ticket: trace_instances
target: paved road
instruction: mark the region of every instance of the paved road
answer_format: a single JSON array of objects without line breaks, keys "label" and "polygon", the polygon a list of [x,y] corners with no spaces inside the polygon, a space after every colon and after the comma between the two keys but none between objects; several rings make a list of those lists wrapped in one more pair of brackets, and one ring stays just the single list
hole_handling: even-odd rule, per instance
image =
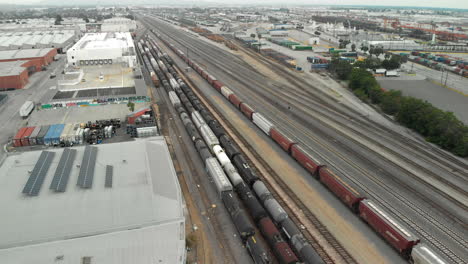
[{"label": "paved road", "polygon": [[[345,107],[319,105],[316,101],[319,96],[313,87],[293,87],[276,75],[259,74],[259,67],[253,68],[238,57],[212,46],[207,46],[205,42],[190,37],[158,22],[158,29],[165,32],[183,44],[173,43],[181,48],[186,45],[191,46],[191,58],[208,66],[209,71],[235,91],[247,102],[266,115],[280,128],[310,150],[337,171],[342,172],[346,179],[358,185],[366,194],[387,207],[394,216],[413,229],[428,242],[435,246],[440,245],[442,250],[452,250],[457,256],[464,256],[466,252],[466,243],[467,237],[459,223],[453,221],[452,217],[457,217],[466,221],[466,216],[455,202],[443,195],[447,190],[441,191],[447,186],[434,176],[443,175],[462,186],[467,186],[461,177],[466,175],[466,163],[451,160],[451,156],[442,156],[424,143],[415,143],[411,140],[391,135],[371,122],[365,122],[351,111],[348,116],[334,112]],[[447,166],[461,167],[461,172],[455,173],[449,170]],[[436,164],[441,160],[448,165],[441,167]],[[467,197],[459,196],[460,202]],[[292,111],[288,111],[288,107],[292,107]]]},{"label": "paved road", "polygon": [[12,139],[20,127],[27,126],[28,122],[28,119],[23,120],[19,115],[19,110],[24,102],[30,100],[36,102],[36,103],[41,102],[41,98],[48,92],[50,87],[56,85],[56,79],[50,79],[50,73],[57,69],[60,73],[65,63],[65,56],[59,55],[60,59],[51,63],[48,67],[47,71],[37,72],[32,75],[29,79],[30,81],[27,86],[23,89],[5,92],[9,96],[6,102],[0,106],[0,132],[0,144],[2,148],[0,152],[0,161],[6,156],[3,148],[7,142]]}]

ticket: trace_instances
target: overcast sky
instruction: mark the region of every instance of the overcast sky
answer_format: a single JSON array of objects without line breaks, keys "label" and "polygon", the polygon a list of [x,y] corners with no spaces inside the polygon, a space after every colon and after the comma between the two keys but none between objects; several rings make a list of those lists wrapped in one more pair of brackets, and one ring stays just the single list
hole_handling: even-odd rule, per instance
[{"label": "overcast sky", "polygon": [[[281,4],[285,5],[304,4],[333,5],[374,5],[403,6],[433,7],[468,9],[468,0],[258,0],[254,1],[250,0],[232,0],[228,1],[222,0],[206,0],[201,2],[211,2],[235,4],[240,4],[244,3],[249,4]],[[5,4],[32,4],[39,3],[43,0],[22,0],[18,1],[6,0],[0,0],[0,3]],[[141,1],[122,0],[118,0],[114,3],[122,2],[127,3],[138,3]],[[151,1],[147,0],[143,2],[149,3],[148,2],[156,4],[160,1],[156,0]],[[72,3],[79,3],[81,0],[73,0]],[[101,1],[98,0],[94,2],[98,6]],[[82,0],[83,2],[90,3],[90,0]],[[191,2],[198,2],[195,0],[188,0]],[[106,3],[110,1],[102,1]]]}]

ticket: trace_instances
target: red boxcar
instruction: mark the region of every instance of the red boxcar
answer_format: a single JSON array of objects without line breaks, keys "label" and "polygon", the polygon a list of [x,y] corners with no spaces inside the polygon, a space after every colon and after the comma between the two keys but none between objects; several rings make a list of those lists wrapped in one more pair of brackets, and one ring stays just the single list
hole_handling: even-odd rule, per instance
[{"label": "red boxcar", "polygon": [[27,128],[24,133],[21,137],[21,145],[24,146],[29,146],[29,137],[33,131],[34,131],[35,127],[27,127]]},{"label": "red boxcar", "polygon": [[272,248],[280,263],[288,263],[286,264],[294,263],[298,263],[299,261],[297,257],[293,251],[287,243],[283,239],[279,231],[276,227],[272,221],[270,217],[263,217],[259,222],[259,228],[265,238]]},{"label": "red boxcar", "polygon": [[235,94],[231,94],[229,97],[229,101],[235,106],[237,107],[235,108],[239,108],[239,107],[241,103],[241,101]]},{"label": "red boxcar", "polygon": [[291,156],[295,159],[307,170],[314,176],[316,177],[317,176],[317,172],[321,163],[314,158],[306,151],[300,146],[298,144],[294,144],[291,148]]},{"label": "red boxcar", "polygon": [[334,173],[329,169],[325,167],[321,167],[319,170],[319,177],[321,182],[325,185],[337,196],[349,207],[355,212],[358,213],[359,202],[366,198],[357,190]]},{"label": "red boxcar", "polygon": [[241,112],[251,120],[252,120],[252,115],[254,112],[254,110],[247,104],[242,102],[240,105],[240,108]]},{"label": "red boxcar", "polygon": [[210,75],[208,75],[206,79],[207,79],[207,81],[211,84],[213,84],[214,81],[217,80],[214,76]]},{"label": "red boxcar", "polygon": [[420,240],[412,233],[405,227],[403,226],[386,212],[374,203],[374,202],[367,200],[363,200],[365,201],[361,201],[359,208],[361,218],[363,219],[391,244],[395,248],[404,256],[408,257],[410,253],[413,246],[417,244]]},{"label": "red boxcar", "polygon": [[15,147],[19,147],[22,146],[21,141],[21,139],[23,135],[27,129],[27,127],[24,127],[20,129],[17,133],[13,139],[13,144]]},{"label": "red boxcar", "polygon": [[274,127],[270,129],[270,135],[274,141],[275,141],[287,152],[289,152],[291,148],[292,145],[297,144],[293,140],[284,135],[285,134],[281,132],[276,128]]},{"label": "red boxcar", "polygon": [[220,92],[221,91],[221,87],[225,85],[221,82],[217,80],[215,80],[212,85],[214,88]]}]

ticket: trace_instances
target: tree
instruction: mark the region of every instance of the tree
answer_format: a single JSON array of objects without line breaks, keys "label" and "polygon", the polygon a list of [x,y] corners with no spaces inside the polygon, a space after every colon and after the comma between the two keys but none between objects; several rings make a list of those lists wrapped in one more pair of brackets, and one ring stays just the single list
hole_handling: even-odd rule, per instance
[{"label": "tree", "polygon": [[356,45],[353,43],[351,46],[351,49],[354,53],[356,50]]},{"label": "tree", "polygon": [[390,90],[383,97],[380,105],[382,109],[386,114],[393,115],[398,113],[401,107],[401,91]]},{"label": "tree", "polygon": [[62,15],[58,15],[56,16],[55,25],[61,25],[61,23],[63,20],[61,16]]},{"label": "tree", "polygon": [[361,46],[360,49],[365,52],[367,52],[369,49],[369,47],[365,46]]},{"label": "tree", "polygon": [[339,79],[344,80],[350,79],[349,78],[349,77],[353,69],[353,67],[348,61],[342,60],[338,58],[333,58],[331,62],[330,70],[336,73]]},{"label": "tree", "polygon": [[374,48],[374,54],[378,57],[379,55],[384,53],[384,52],[383,48],[379,47],[375,47],[377,48]]},{"label": "tree", "polygon": [[128,102],[127,104],[127,108],[128,106],[130,110],[132,113],[135,109],[135,104],[132,102]]},{"label": "tree", "polygon": [[250,37],[255,38],[256,36],[253,32],[250,36]]}]

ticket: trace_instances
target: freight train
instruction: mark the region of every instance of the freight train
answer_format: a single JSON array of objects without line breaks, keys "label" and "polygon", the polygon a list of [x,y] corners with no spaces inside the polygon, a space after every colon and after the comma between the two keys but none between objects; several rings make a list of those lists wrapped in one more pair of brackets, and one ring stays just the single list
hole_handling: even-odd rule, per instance
[{"label": "freight train", "polygon": [[[256,242],[254,230],[244,212],[239,205],[233,191],[237,193],[265,238],[280,263],[299,263],[299,259],[279,231],[268,214],[272,215],[278,224],[285,222],[283,229],[305,263],[323,263],[320,257],[306,240],[275,199],[271,197],[264,199],[264,205],[268,206],[266,210],[251,191],[250,186],[255,183],[261,183],[258,177],[248,164],[245,158],[226,133],[223,127],[214,118],[168,63],[167,57],[162,60],[166,63],[167,72],[172,74],[167,75],[169,82],[163,80],[163,87],[167,90],[171,102],[178,113],[200,156],[205,162],[205,166],[241,237],[245,242],[253,258],[256,263],[270,263],[266,254]],[[275,216],[277,211],[283,212],[281,219]],[[213,76],[206,76],[212,82],[216,81]],[[156,43],[152,42],[152,47],[158,49]]]},{"label": "freight train", "polygon": [[[344,180],[324,164],[319,161],[310,154],[300,145],[275,126],[265,117],[239,98],[232,90],[183,53],[159,34],[154,34],[162,41],[184,61],[197,72],[243,114],[256,125],[282,148],[287,152],[315,178],[321,182],[354,212],[379,234],[404,257],[417,264],[444,263],[447,262],[432,249],[424,244],[419,244],[420,239],[378,204],[367,198],[356,188]],[[284,210],[278,209],[274,199],[271,199],[256,176],[252,174],[251,170],[245,174],[242,169],[245,159],[236,161],[236,156],[234,155],[233,161],[237,166],[244,181],[252,186],[256,192],[263,204],[275,221],[285,232],[292,243],[293,248],[300,254],[303,259],[307,257],[306,253],[311,252],[306,245],[305,240],[298,230],[293,230],[291,222]],[[300,249],[304,250],[303,254]]]}]

